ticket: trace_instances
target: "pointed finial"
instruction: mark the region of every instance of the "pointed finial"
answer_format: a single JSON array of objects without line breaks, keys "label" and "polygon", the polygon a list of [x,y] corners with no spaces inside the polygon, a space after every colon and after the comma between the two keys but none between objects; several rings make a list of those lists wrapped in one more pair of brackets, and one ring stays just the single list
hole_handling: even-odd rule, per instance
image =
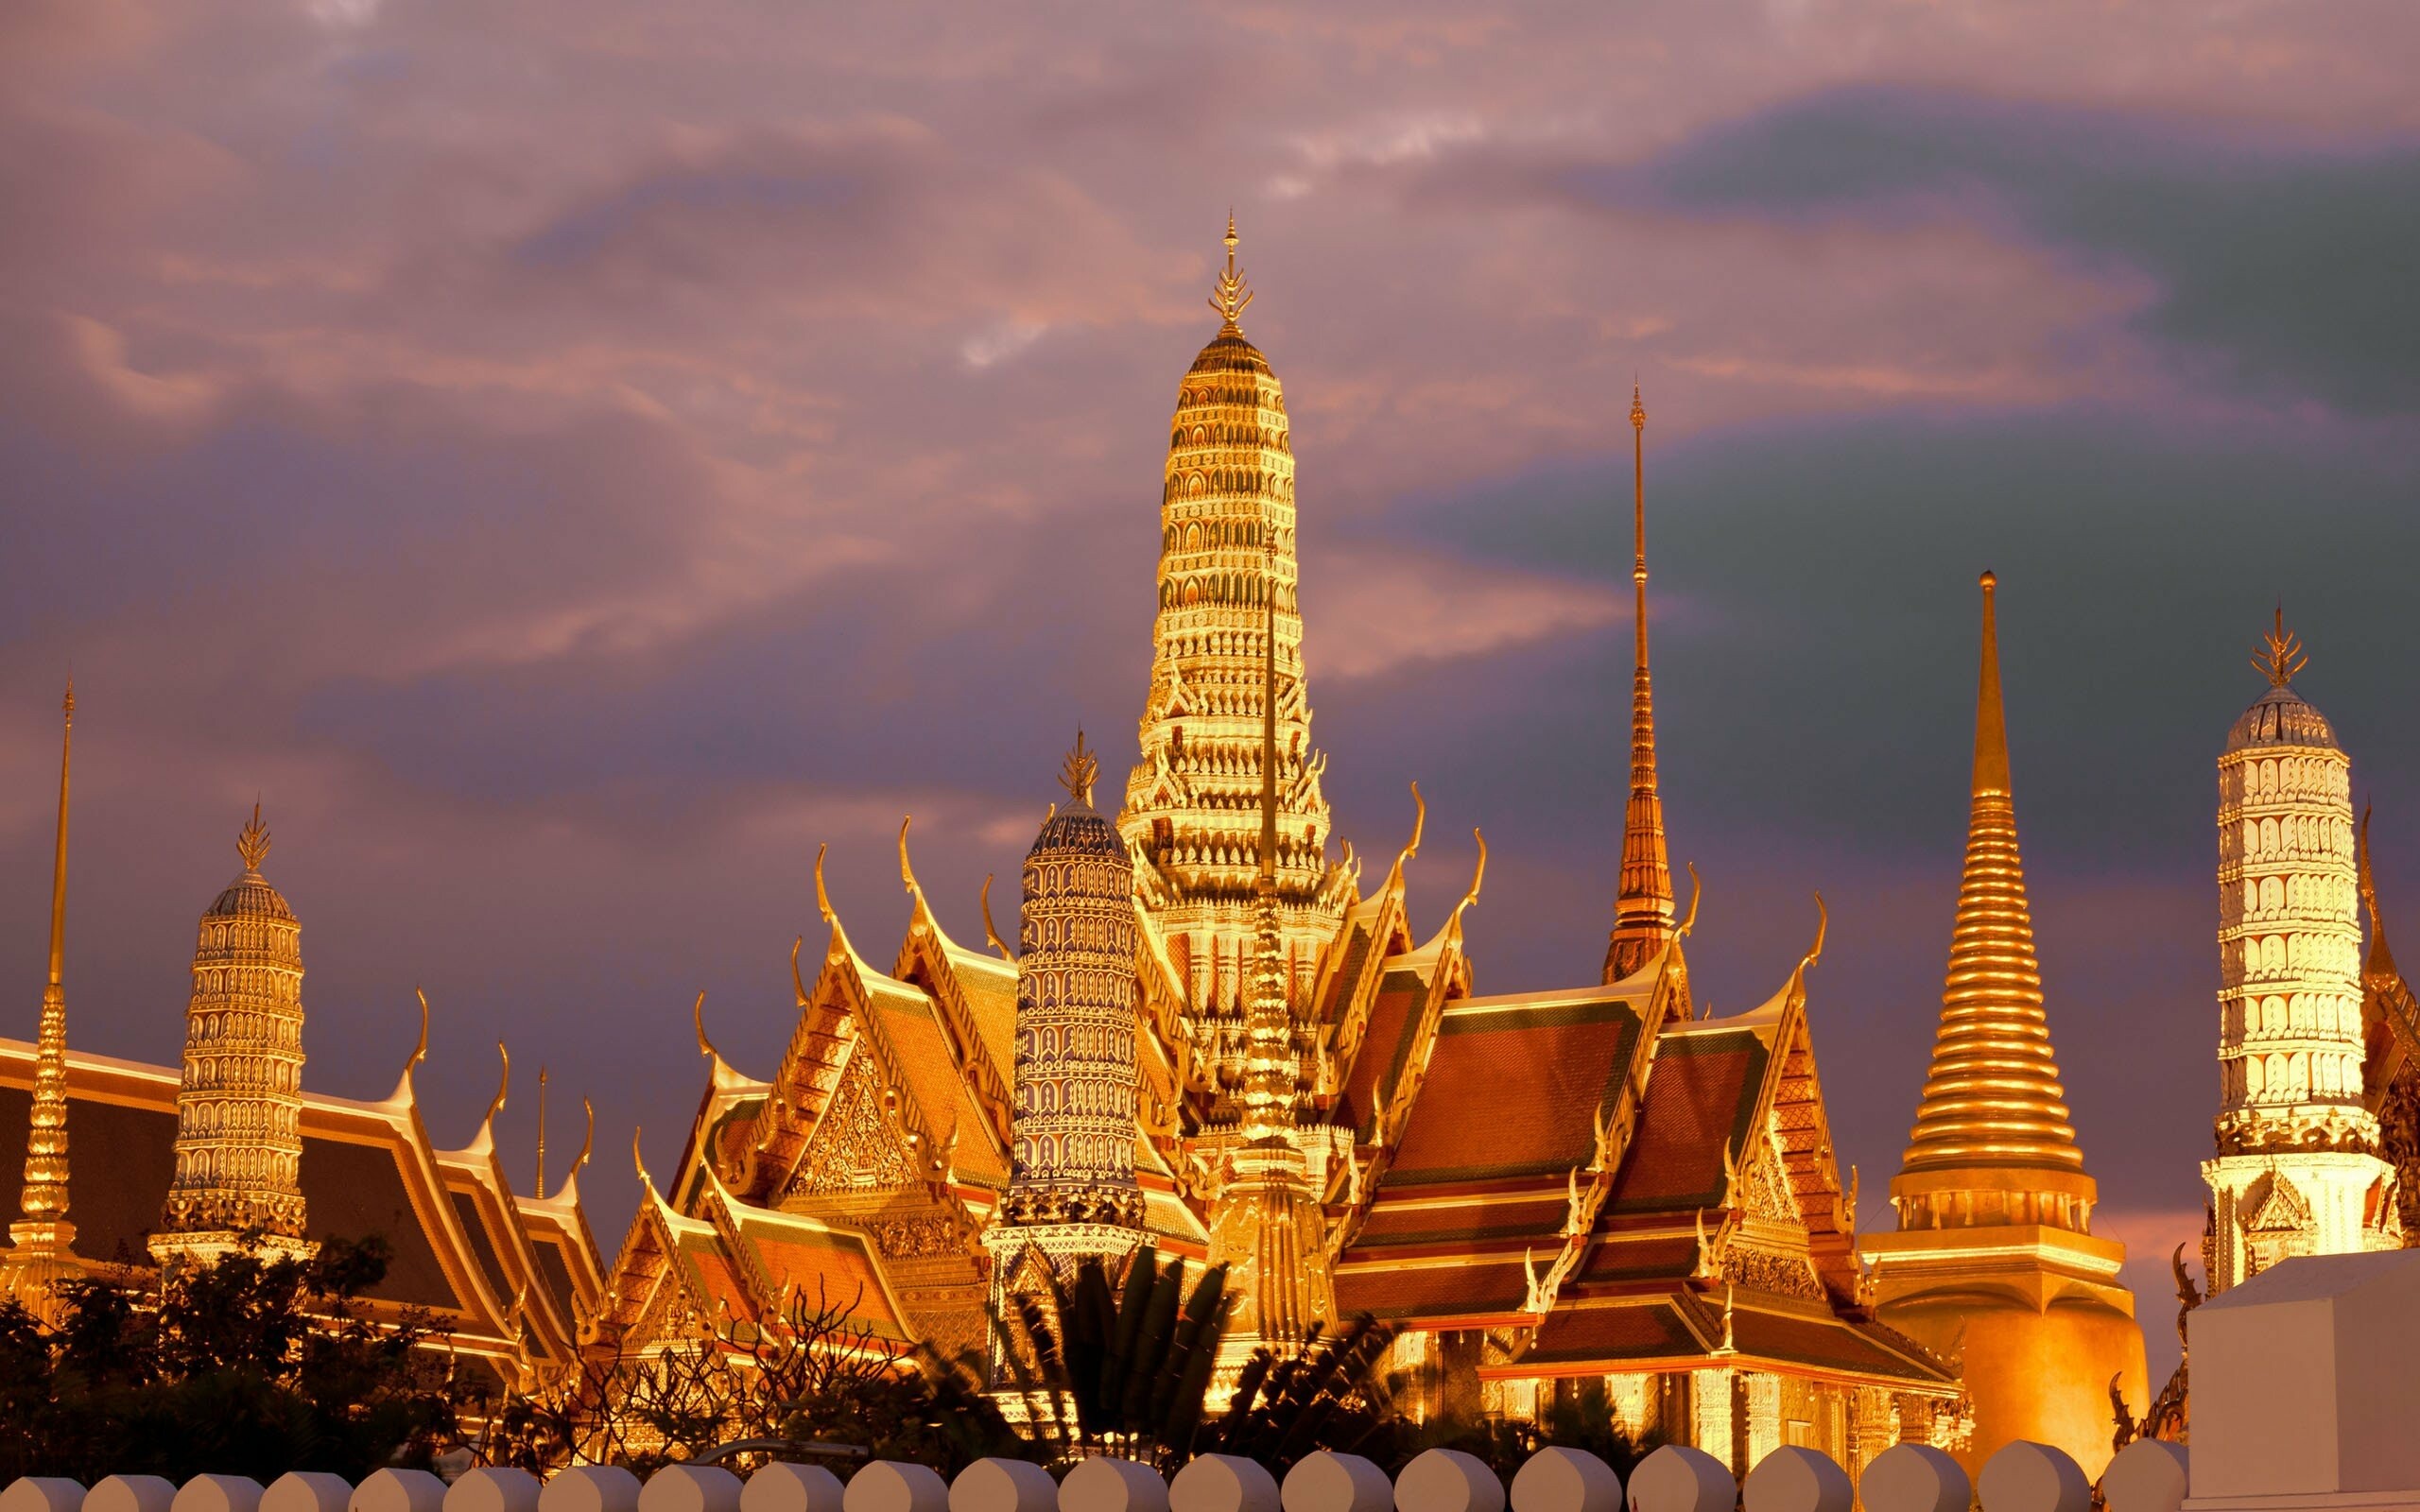
[{"label": "pointed finial", "polygon": [[248,872],[257,872],[270,849],[270,833],[262,821],[260,801],[256,799],[251,820],[239,833],[238,844],[239,854]]},{"label": "pointed finial", "polygon": [[1629,413],[1631,421],[1635,430],[1643,431],[1647,419],[1647,415],[1639,385],[1634,377],[1634,400]]},{"label": "pointed finial", "polygon": [[1253,298],[1236,266],[1236,253],[1238,241],[1232,209],[1224,240],[1226,258],[1224,270],[1216,281],[1215,291],[1209,301],[1210,306],[1223,317],[1222,332],[1236,330],[1238,318]]},{"label": "pointed finial", "polygon": [[651,1194],[653,1191],[652,1179],[644,1162],[642,1144],[643,1125],[634,1125],[631,1150],[634,1170],[644,1188]]},{"label": "pointed finial", "polygon": [[75,697],[72,676],[67,679],[62,707],[63,716],[71,723],[75,709]]},{"label": "pointed finial", "polygon": [[542,1198],[545,1193],[545,1125],[549,1076],[547,1067],[542,1063],[538,1078],[538,1118],[536,1141],[536,1169],[532,1194]]},{"label": "pointed finial", "polygon": [[2273,687],[2285,688],[2308,662],[2298,637],[2284,627],[2281,599],[2276,608],[2273,630],[2263,637],[2263,650],[2251,659],[2253,665],[2266,676]]},{"label": "pointed finial", "polygon": [[693,1008],[693,1021],[697,1040],[701,1057],[719,1060],[718,1052],[713,1044],[704,1026],[702,1011],[707,993],[701,988],[697,995]]},{"label": "pointed finial", "polygon": [[837,926],[837,916],[830,902],[823,874],[823,864],[828,844],[820,844],[814,867],[814,883],[819,914],[827,924]]},{"label": "pointed finial", "polygon": [[1087,747],[1084,732],[1080,725],[1074,747],[1063,760],[1060,782],[1070,795],[1072,807],[1091,808],[1093,788],[1098,777],[1098,764],[1097,757]]},{"label": "pointed finial", "polygon": [[1979,579],[1982,594],[1980,657],[1972,784],[1974,793],[2011,794],[2011,783],[1997,647],[1996,608],[1996,576],[1987,569]]}]

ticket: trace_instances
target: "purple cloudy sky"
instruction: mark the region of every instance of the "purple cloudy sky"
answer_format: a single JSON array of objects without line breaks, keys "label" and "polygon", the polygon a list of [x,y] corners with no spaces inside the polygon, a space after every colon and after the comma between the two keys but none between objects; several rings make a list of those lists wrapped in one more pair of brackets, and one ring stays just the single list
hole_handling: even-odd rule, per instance
[{"label": "purple cloudy sky", "polygon": [[[232,837],[257,792],[279,838],[268,869],[304,919],[312,1086],[383,1095],[410,1042],[416,981],[439,1011],[424,1103],[441,1142],[465,1141],[493,1085],[493,1038],[554,1072],[557,1151],[575,1142],[578,1092],[599,1101],[596,1228],[614,1246],[636,1188],[621,1153],[635,1120],[666,1165],[700,1084],[686,1010],[700,986],[724,1050],[761,1073],[787,1036],[789,940],[816,929],[807,869],[820,840],[856,939],[886,962],[905,916],[890,837],[912,810],[921,879],[962,938],[985,871],[1011,874],[1078,720],[1122,742],[1144,693],[1162,439],[1231,203],[1259,299],[1246,321],[1287,384],[1296,429],[1312,679],[1340,831],[1371,855],[1399,845],[1418,777],[1433,819],[1413,888],[1425,929],[1462,888],[1478,823],[1495,856],[1472,935],[1483,991],[1587,980],[1600,958],[1625,776],[1627,387],[1646,382],[1665,778],[1674,850],[1706,876],[1697,976],[1719,1011],[1760,999],[1806,945],[1817,887],[1834,909],[1813,1011],[1837,1129],[1878,1223],[1928,1050],[1963,833],[1978,569],[1998,569],[2018,798],[2057,1040],[2107,1226],[2144,1252],[2154,1352],[2169,1335],[2158,1249],[2196,1229],[2214,1089],[2212,757],[2258,681],[2242,658],[2280,593],[2315,656],[2302,683],[2354,749],[2392,901],[2420,932],[2420,713],[2413,709],[2420,419],[2420,23],[2403,5],[1576,4],[1486,16],[1462,4],[801,8],[441,0],[20,0],[0,16],[0,971],[31,1035],[40,976],[58,682],[72,664],[82,696],[68,995],[78,1044],[161,1061],[177,1055],[194,917],[235,868]],[[535,1108],[520,1083],[502,1137],[525,1167]]]}]

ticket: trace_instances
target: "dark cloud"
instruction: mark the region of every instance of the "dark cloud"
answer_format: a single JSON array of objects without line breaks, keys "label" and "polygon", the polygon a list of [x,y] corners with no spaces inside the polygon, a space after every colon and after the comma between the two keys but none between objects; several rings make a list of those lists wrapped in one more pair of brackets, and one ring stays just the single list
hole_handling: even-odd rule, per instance
[{"label": "dark cloud", "polygon": [[1626,201],[1641,195],[1673,209],[1807,221],[1851,216],[1891,225],[1966,215],[2007,221],[2088,263],[2145,273],[2159,288],[2141,322],[2205,377],[2245,393],[2276,398],[2314,397],[2351,413],[2409,412],[2420,404],[2420,306],[2405,271],[2420,260],[2420,145],[2408,137],[2350,144],[2111,112],[1889,88],[1850,88],[1787,104],[1703,131],[1636,169],[1574,171],[1575,188]]}]

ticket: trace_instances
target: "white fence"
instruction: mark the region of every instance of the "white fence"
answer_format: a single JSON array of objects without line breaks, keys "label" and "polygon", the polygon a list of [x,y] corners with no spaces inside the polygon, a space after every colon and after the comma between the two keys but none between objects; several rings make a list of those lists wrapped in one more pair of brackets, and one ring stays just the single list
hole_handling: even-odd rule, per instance
[{"label": "white fence", "polygon": [[[846,1485],[822,1467],[772,1463],[744,1479],[719,1467],[670,1466],[643,1482],[626,1469],[588,1467],[564,1470],[544,1481],[520,1469],[475,1469],[448,1485],[426,1471],[383,1469],[355,1486],[332,1474],[294,1472],[265,1487],[243,1476],[200,1475],[179,1486],[156,1476],[111,1476],[88,1489],[69,1478],[24,1477],[0,1491],[0,1512],[1849,1512],[1860,1500],[1865,1512],[1965,1512],[1979,1488],[1984,1512],[2089,1512],[2092,1487],[2074,1460],[2053,1447],[2016,1442],[1988,1461],[1976,1488],[1951,1455],[1927,1446],[1899,1445],[1875,1457],[1855,1487],[1841,1467],[1812,1449],[1780,1448],[1737,1482],[1720,1461],[1698,1450],[1666,1446],[1639,1462],[1627,1487],[1610,1465],[1585,1452],[1549,1447],[1531,1457],[1507,1486],[1479,1459],[1443,1448],[1419,1455],[1392,1481],[1373,1462],[1349,1454],[1316,1452],[1279,1480],[1255,1461],[1213,1453],[1191,1461],[1169,1482],[1138,1462],[1103,1458],[1081,1460],[1060,1482],[1032,1463],[979,1460],[950,1482],[923,1465],[880,1461],[862,1466]],[[2111,1463],[2100,1486],[2110,1512],[2177,1512],[2187,1491],[2187,1451],[2147,1440],[2130,1446]]]}]

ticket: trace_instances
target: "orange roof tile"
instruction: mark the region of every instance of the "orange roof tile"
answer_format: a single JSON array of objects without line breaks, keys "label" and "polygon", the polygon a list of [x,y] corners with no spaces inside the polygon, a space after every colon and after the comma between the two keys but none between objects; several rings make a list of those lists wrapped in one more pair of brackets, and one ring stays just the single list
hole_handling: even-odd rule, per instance
[{"label": "orange roof tile", "polygon": [[1682,1210],[1717,1204],[1725,1197],[1724,1151],[1744,1145],[1769,1053],[1762,1040],[1750,1029],[1730,1032],[1669,1034],[1659,1037],[1636,1131],[1606,1206],[1606,1213]]},{"label": "orange roof tile", "polygon": [[1640,1016],[1627,999],[1599,994],[1533,1002],[1465,1001],[1443,1014],[1418,1100],[1382,1184],[1386,1187],[1535,1175],[1561,1176],[1594,1160],[1597,1121],[1613,1116],[1641,1037]]}]

